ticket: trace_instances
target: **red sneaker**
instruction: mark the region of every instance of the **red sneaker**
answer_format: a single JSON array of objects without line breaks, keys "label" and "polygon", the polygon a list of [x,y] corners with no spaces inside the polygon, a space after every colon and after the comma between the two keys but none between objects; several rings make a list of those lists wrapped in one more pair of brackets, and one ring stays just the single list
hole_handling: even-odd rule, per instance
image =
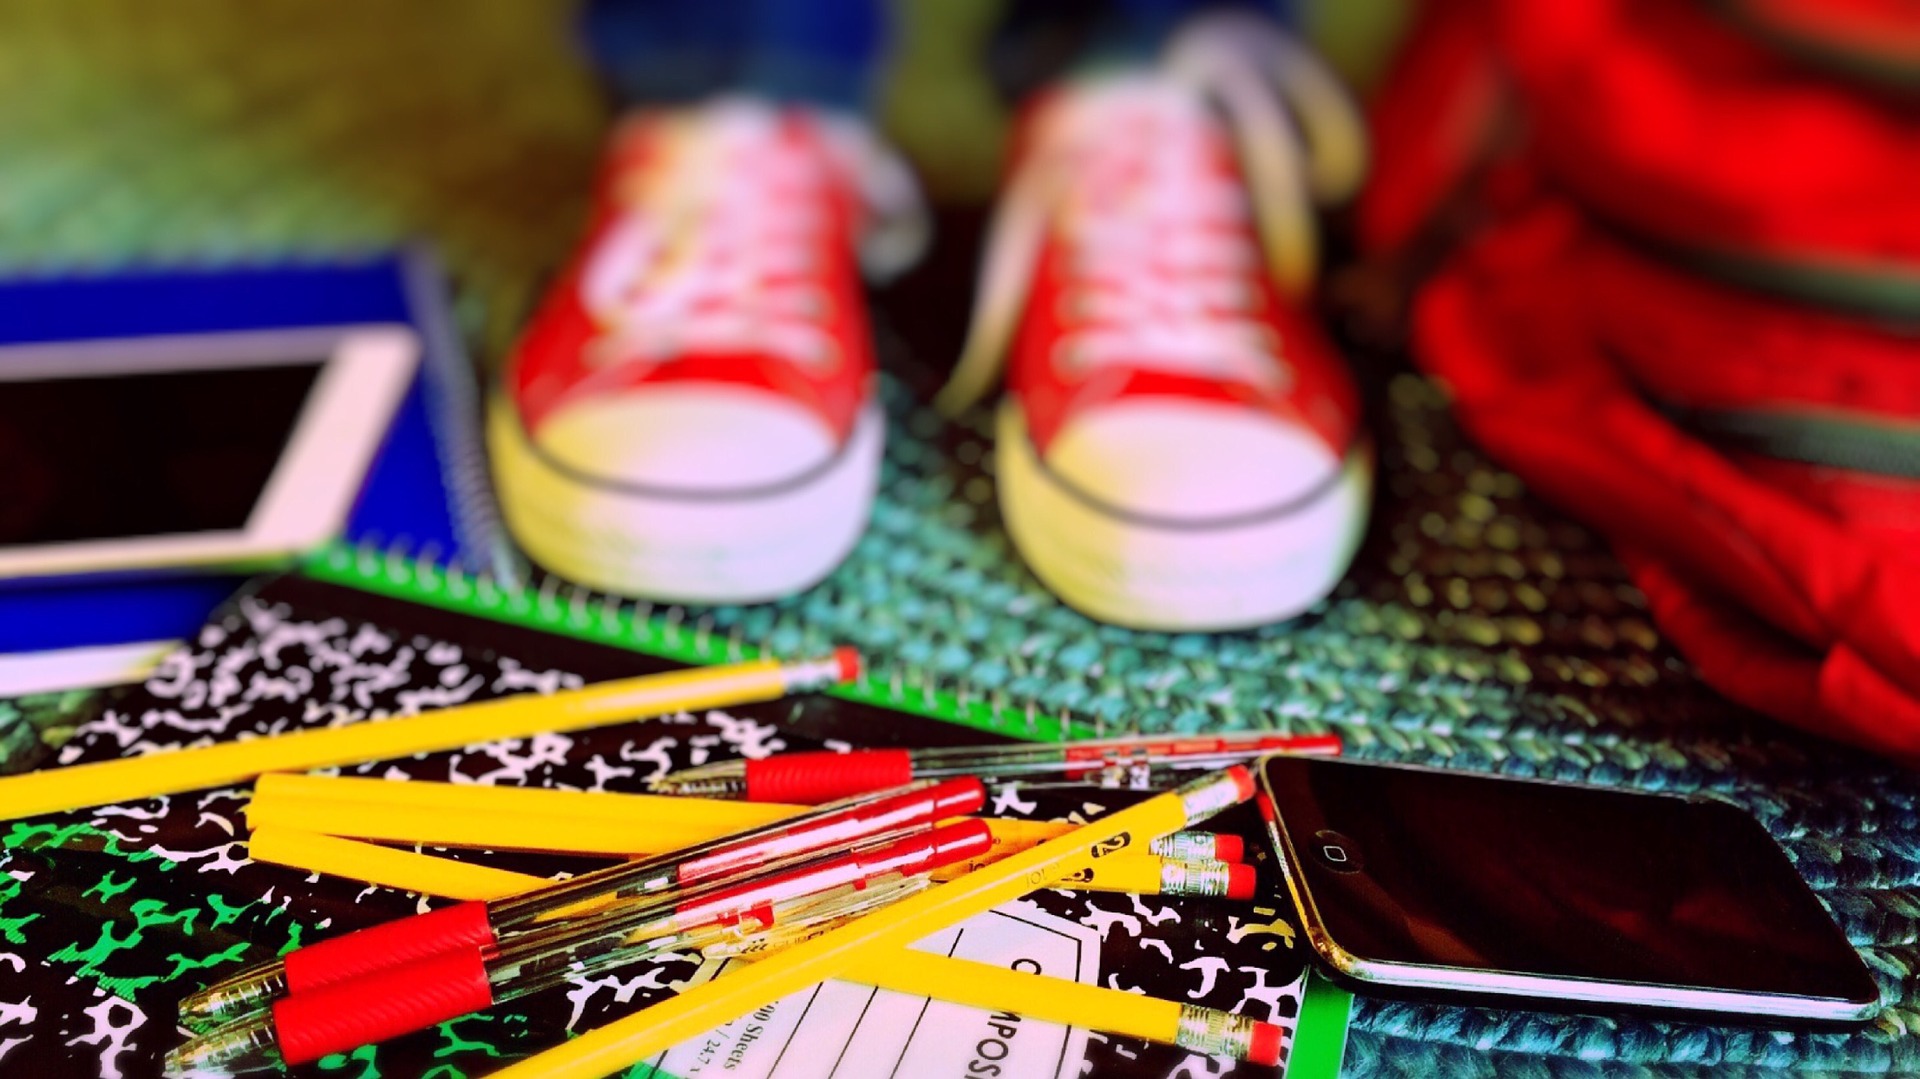
[{"label": "red sneaker", "polygon": [[959,405],[993,378],[1006,340],[1008,393],[999,409],[997,457],[1001,505],[1010,535],[1036,575],[1066,602],[1101,620],[1158,630],[1220,630],[1270,622],[1296,615],[1324,597],[1344,574],[1361,536],[1369,502],[1373,456],[1359,420],[1357,395],[1346,367],[1276,284],[1276,248],[1264,239],[1246,184],[1256,155],[1216,113],[1195,81],[1142,73],[1066,86],[1036,107],[1026,122],[1011,186],[996,220],[972,341],[943,404]]},{"label": "red sneaker", "polygon": [[694,108],[638,114],[618,128],[601,178],[587,242],[557,282],[511,358],[490,413],[489,438],[505,519],[525,551],[549,570],[597,588],[675,602],[749,602],[776,598],[815,583],[841,562],[862,532],[875,486],[883,432],[856,249],[868,239],[897,248],[919,218],[909,175],[853,121],[743,100],[726,100]]}]

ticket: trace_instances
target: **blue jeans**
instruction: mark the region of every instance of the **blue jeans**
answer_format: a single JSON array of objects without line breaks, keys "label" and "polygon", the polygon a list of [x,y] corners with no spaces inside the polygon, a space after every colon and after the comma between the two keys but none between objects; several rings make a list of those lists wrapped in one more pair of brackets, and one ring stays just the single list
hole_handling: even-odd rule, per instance
[{"label": "blue jeans", "polygon": [[[621,103],[692,101],[729,89],[857,111],[866,105],[887,36],[885,0],[586,0],[581,29],[587,51]],[[1013,93],[1054,72],[1035,71],[1065,49],[1079,55],[1150,54],[1182,20],[1201,9],[1233,3],[1227,0],[1015,0],[1008,4],[997,52],[1039,62],[1016,62],[1006,82]],[[1288,4],[1274,0],[1239,0],[1237,6],[1259,8],[1283,16]],[[1056,42],[1053,48],[1024,48],[1023,42]]]}]

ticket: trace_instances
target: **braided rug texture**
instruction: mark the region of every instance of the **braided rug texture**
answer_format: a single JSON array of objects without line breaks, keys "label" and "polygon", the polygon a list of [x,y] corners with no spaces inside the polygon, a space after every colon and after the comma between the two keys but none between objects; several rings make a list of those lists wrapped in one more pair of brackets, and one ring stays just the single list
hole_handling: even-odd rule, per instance
[{"label": "braided rug texture", "polygon": [[[850,640],[903,680],[986,694],[1120,730],[1278,729],[1341,732],[1352,756],[1673,791],[1715,790],[1752,809],[1784,844],[1876,972],[1886,1004],[1873,1028],[1852,1034],[1778,1032],[1357,1000],[1346,1066],[1351,1075],[1685,1076],[1782,1070],[1833,1075],[1920,1073],[1919,1017],[1920,829],[1915,778],[1876,760],[1766,723],[1713,696],[1658,637],[1636,592],[1592,534],[1552,512],[1460,438],[1433,386],[1404,372],[1385,379],[1372,421],[1382,446],[1381,501],[1357,567],[1335,597],[1293,624],[1232,635],[1162,635],[1101,627],[1060,606],[1023,568],[998,523],[984,414],[953,426],[936,418],[898,378],[886,386],[893,424],[873,525],[850,561],[819,589],[774,606],[686,611],[683,616],[784,651]],[[342,255],[423,237],[436,245],[456,276],[461,321],[482,356],[496,358],[576,231],[606,113],[568,48],[565,4],[343,1],[320,6],[200,0],[55,4],[0,1],[0,270],[43,273],[145,262],[204,264]]]}]

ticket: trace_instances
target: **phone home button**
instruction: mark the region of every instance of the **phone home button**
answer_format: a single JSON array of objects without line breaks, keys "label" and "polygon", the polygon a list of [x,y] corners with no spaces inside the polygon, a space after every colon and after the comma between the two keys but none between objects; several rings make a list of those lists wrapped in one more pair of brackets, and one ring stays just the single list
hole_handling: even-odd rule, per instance
[{"label": "phone home button", "polygon": [[1345,873],[1358,873],[1364,867],[1359,849],[1352,839],[1332,829],[1324,829],[1315,833],[1310,844],[1313,855],[1323,866],[1336,872]]}]

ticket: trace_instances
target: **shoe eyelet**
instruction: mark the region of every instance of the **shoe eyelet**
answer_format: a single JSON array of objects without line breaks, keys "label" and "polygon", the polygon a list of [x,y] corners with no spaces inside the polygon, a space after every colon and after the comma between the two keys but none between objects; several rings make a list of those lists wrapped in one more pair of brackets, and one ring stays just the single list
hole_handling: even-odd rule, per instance
[{"label": "shoe eyelet", "polygon": [[825,289],[814,285],[807,285],[795,291],[797,314],[801,317],[813,322],[826,322],[834,309],[832,299]]},{"label": "shoe eyelet", "polygon": [[1062,374],[1071,377],[1083,376],[1087,368],[1085,350],[1076,338],[1069,336],[1056,341],[1050,353],[1050,361],[1053,367]]},{"label": "shoe eyelet", "polygon": [[1228,309],[1237,313],[1254,313],[1262,309],[1261,293],[1243,278],[1234,278],[1229,283],[1229,298]]},{"label": "shoe eyelet", "polygon": [[843,354],[840,344],[822,331],[819,335],[811,336],[807,344],[802,347],[803,354],[795,356],[801,366],[818,376],[825,375],[839,369],[843,362]]}]

